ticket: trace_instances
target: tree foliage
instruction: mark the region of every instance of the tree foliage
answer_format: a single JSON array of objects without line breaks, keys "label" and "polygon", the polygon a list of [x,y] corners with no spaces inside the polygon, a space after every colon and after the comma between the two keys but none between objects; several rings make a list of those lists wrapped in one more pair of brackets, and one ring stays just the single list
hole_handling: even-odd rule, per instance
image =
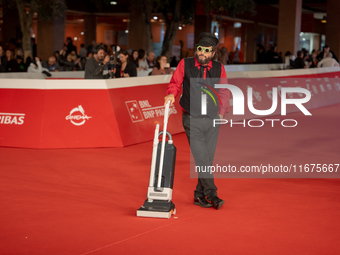
[{"label": "tree foliage", "polygon": [[[22,40],[22,44],[25,60],[28,56],[32,56],[31,47],[30,36],[33,19],[34,14],[37,13],[39,18],[45,20],[50,20],[54,18],[58,18],[64,15],[65,9],[66,7],[64,1],[60,0],[0,0],[4,7],[10,9],[17,9],[19,16],[21,29],[23,36]],[[29,7],[27,12],[26,7]]]},{"label": "tree foliage", "polygon": [[[194,17],[196,4],[201,3],[207,15],[212,12],[220,16],[226,14],[233,17],[238,14],[247,11],[254,13],[255,3],[251,0],[164,0],[129,0],[129,5],[142,10],[144,17],[144,22],[146,26],[146,34],[148,38],[148,50],[152,50],[153,40],[151,29],[151,12],[161,13],[165,26],[164,38],[162,48],[162,54],[169,58],[174,40],[179,26],[187,24],[192,24]],[[25,56],[31,54],[29,44],[30,28],[32,24],[34,13],[38,13],[39,19],[50,20],[54,18],[58,18],[64,15],[66,6],[64,0],[0,0],[0,2],[7,8],[17,8],[19,13],[20,19],[21,29],[23,33],[23,45]],[[89,4],[97,11],[106,10],[110,5],[111,0],[83,0],[83,4]],[[26,13],[26,6],[29,6],[29,11]]]},{"label": "tree foliage", "polygon": [[[169,59],[174,39],[176,35],[177,31],[179,25],[188,24],[192,24],[193,18],[194,18],[197,1],[193,0],[147,0],[152,7],[152,12],[161,12],[165,23],[166,27],[162,49],[162,55],[166,55]],[[253,0],[199,0],[200,4],[202,4],[206,14],[207,15],[212,12],[220,16],[223,14],[226,14],[233,17],[238,14],[247,11],[255,14],[255,4]],[[138,1],[143,5],[143,0],[133,0]],[[152,19],[149,16],[148,19]]]},{"label": "tree foliage", "polygon": [[255,14],[255,4],[253,0],[212,0],[214,1],[208,0],[200,0],[203,6],[206,13],[207,14],[212,11],[214,11],[219,14],[225,13],[230,16],[234,17],[238,14],[247,11],[252,13]]},{"label": "tree foliage", "polygon": [[24,9],[28,6],[30,11],[26,14],[33,13],[38,13],[39,17],[45,20],[50,20],[53,18],[58,18],[62,16],[63,15],[66,8],[65,2],[62,0],[0,0],[0,3],[4,6],[9,9],[18,9],[18,11],[21,11],[23,7]]}]

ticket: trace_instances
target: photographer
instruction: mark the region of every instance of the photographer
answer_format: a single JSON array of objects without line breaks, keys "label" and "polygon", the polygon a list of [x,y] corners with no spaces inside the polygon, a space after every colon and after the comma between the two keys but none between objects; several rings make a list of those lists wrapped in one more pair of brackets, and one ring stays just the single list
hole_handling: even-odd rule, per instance
[{"label": "photographer", "polygon": [[106,48],[102,45],[98,45],[95,50],[93,56],[87,60],[85,68],[85,79],[106,79],[110,78],[110,73],[103,75],[103,71],[106,64],[110,61],[110,57],[107,55],[105,57]]}]

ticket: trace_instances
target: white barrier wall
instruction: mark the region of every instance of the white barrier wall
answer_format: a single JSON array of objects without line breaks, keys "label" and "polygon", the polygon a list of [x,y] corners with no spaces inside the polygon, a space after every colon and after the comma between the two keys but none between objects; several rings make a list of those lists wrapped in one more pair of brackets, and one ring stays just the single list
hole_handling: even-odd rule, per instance
[{"label": "white barrier wall", "polygon": [[[281,70],[285,70],[285,64],[253,64],[245,65],[239,64],[241,65],[226,65],[224,66],[227,73],[232,72],[246,72],[253,71],[257,72],[258,71]],[[43,79],[48,77],[41,73],[29,73],[0,73],[0,79],[4,78],[23,79]],[[51,78],[69,78],[80,79],[84,78],[85,72],[83,71],[65,71],[61,72],[51,72]],[[137,77],[147,76],[153,70],[151,69],[145,70],[137,71]],[[175,70],[177,68],[171,68]],[[105,70],[104,73],[108,73]]]}]

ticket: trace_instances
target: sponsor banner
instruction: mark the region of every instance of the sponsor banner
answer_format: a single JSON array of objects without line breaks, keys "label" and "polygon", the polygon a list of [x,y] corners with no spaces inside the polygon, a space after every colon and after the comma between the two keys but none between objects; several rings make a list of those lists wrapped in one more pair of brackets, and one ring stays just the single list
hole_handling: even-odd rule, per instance
[{"label": "sponsor banner", "polygon": [[[157,84],[159,85],[138,86],[131,88],[105,89],[76,89],[43,90],[35,89],[1,89],[0,98],[0,145],[14,147],[45,148],[73,148],[96,147],[120,147],[152,140],[156,124],[163,126],[164,110],[164,97],[167,84]],[[177,102],[171,108],[168,129],[172,134],[183,132],[181,121],[181,109]]]},{"label": "sponsor banner", "polygon": [[24,147],[33,148],[38,148],[41,138],[41,133],[43,116],[44,94],[44,90],[18,89],[0,89],[0,146]]},{"label": "sponsor banner", "polygon": [[51,90],[45,91],[45,97],[43,122],[41,148],[72,148],[95,147],[122,147],[120,135],[117,125],[108,92],[108,90]]},{"label": "sponsor banner", "polygon": [[[164,102],[165,92],[168,84],[154,84],[156,85],[140,86],[129,88],[121,88],[109,90],[112,105],[118,125],[121,136],[122,142],[124,146],[152,140],[154,136],[154,132],[156,124],[160,124],[160,130],[163,130],[164,110]],[[170,115],[167,130],[172,134],[182,133],[184,130],[182,126],[182,111],[178,102],[179,100],[179,96],[174,105],[170,107]]]},{"label": "sponsor banner", "polygon": [[[84,81],[83,87],[76,81],[67,84],[72,88],[67,88],[65,81],[47,80],[41,85],[27,85],[17,82],[7,83],[0,88],[0,146],[38,148],[75,148],[98,147],[120,147],[152,140],[154,135],[154,130],[157,123],[163,126],[164,104],[164,98],[169,79],[161,81],[158,77],[145,77],[137,80],[132,78],[115,81],[111,81],[110,86],[94,81]],[[280,87],[299,87],[307,89],[311,92],[311,100],[303,105],[308,109],[339,103],[340,85],[339,78],[333,78],[339,75],[339,71],[325,74],[315,74],[304,76],[276,78],[256,78],[248,79],[242,78],[228,79],[228,83],[239,86],[244,96],[244,116],[232,115],[233,109],[233,97],[231,97],[231,109],[224,119],[253,119],[258,117],[248,110],[248,88],[251,87],[251,102],[256,110],[265,110],[271,108],[272,87],[278,87],[278,106],[272,115],[281,113],[280,102]],[[171,108],[171,113],[168,126],[168,131],[173,134],[183,132],[181,110],[178,96],[175,103]],[[296,105],[287,105],[287,113],[300,111]],[[302,98],[298,93],[294,93],[293,98]],[[98,85],[98,89],[93,89],[94,85]],[[287,100],[291,95],[287,93]]]},{"label": "sponsor banner", "polygon": [[22,125],[24,122],[25,114],[23,113],[0,113],[0,124],[7,125]]}]

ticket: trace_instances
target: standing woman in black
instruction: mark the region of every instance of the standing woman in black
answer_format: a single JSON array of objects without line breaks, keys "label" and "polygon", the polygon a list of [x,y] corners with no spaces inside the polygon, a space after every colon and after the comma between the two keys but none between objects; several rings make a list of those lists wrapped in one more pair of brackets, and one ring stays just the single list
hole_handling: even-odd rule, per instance
[{"label": "standing woman in black", "polygon": [[11,50],[7,49],[6,52],[6,59],[7,61],[6,72],[14,72],[16,69],[16,60],[14,60],[13,55]]},{"label": "standing woman in black", "polygon": [[128,61],[129,56],[128,51],[123,49],[119,53],[119,62],[120,62],[117,66],[115,76],[117,78],[136,77],[137,75],[137,71],[136,66],[132,61]]},{"label": "standing woman in black", "polygon": [[138,69],[138,60],[139,62],[138,55],[138,51],[137,50],[133,50],[131,56],[130,60],[131,58],[131,60],[136,66]]}]

